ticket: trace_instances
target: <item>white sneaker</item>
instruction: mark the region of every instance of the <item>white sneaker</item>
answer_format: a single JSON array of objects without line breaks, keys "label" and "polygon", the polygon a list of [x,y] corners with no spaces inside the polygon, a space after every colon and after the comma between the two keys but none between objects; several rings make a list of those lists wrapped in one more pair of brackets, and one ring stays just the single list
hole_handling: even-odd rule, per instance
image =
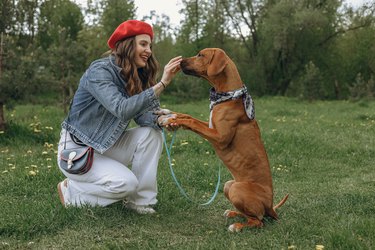
[{"label": "white sneaker", "polygon": [[139,214],[152,214],[157,212],[150,206],[146,205],[137,205],[132,203],[126,202],[124,202],[124,206],[128,209],[132,210],[138,213]]},{"label": "white sneaker", "polygon": [[65,180],[59,183],[58,183],[57,187],[60,200],[61,203],[65,208],[67,204],[66,205],[65,198],[65,194],[67,190],[67,184],[68,180],[66,178]]}]

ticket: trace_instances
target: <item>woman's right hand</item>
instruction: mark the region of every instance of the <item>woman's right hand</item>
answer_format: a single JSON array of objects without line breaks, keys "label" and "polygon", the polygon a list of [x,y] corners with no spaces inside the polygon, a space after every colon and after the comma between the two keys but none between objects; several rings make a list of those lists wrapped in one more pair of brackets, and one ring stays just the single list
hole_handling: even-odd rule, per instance
[{"label": "woman's right hand", "polygon": [[178,57],[173,58],[165,65],[163,74],[161,79],[162,83],[166,86],[169,85],[173,78],[180,70],[180,64],[182,60],[182,56],[178,56]]}]

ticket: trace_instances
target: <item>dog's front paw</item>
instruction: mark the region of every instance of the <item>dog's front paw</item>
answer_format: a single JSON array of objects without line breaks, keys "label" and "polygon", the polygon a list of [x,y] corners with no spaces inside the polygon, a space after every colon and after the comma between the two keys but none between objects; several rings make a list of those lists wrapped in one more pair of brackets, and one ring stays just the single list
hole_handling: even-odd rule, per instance
[{"label": "dog's front paw", "polygon": [[241,231],[242,227],[242,226],[237,225],[240,223],[235,223],[233,224],[228,227],[228,231],[235,233],[237,233]]},{"label": "dog's front paw", "polygon": [[152,112],[157,115],[166,115],[174,113],[170,110],[168,109],[160,109],[162,108],[155,110]]},{"label": "dog's front paw", "polygon": [[162,115],[158,117],[158,123],[160,126],[164,126],[168,125],[172,123],[175,123],[176,119],[176,115],[174,114],[170,114],[166,115]]}]

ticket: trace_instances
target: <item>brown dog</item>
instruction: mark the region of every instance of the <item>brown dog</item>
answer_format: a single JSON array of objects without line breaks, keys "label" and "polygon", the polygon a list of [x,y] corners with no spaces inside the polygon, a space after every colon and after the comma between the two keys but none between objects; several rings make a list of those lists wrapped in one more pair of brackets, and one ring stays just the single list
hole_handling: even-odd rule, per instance
[{"label": "brown dog", "polygon": [[243,216],[247,218],[247,223],[235,223],[229,226],[229,231],[239,231],[244,227],[262,227],[264,216],[269,216],[275,219],[279,218],[274,210],[284,204],[287,199],[288,195],[283,198],[280,203],[273,207],[273,194],[272,179],[267,155],[261,139],[260,131],[254,116],[253,103],[241,79],[236,66],[223,50],[215,48],[209,48],[201,50],[197,56],[183,59],[180,66],[182,71],[186,74],[204,78],[209,81],[213,88],[211,92],[211,108],[210,123],[204,122],[191,117],[190,115],[177,113],[175,118],[169,118],[164,125],[173,124],[193,131],[209,141],[213,146],[217,154],[230,171],[234,179],[227,182],[224,187],[225,195],[239,212],[226,210],[224,215],[228,217]]}]

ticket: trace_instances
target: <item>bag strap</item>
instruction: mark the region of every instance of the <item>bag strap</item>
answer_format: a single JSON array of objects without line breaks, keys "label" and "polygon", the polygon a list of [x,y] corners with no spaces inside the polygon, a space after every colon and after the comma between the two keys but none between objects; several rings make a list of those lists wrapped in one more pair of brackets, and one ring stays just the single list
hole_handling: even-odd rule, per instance
[{"label": "bag strap", "polygon": [[[74,135],[70,133],[66,130],[64,145],[64,149],[66,149],[66,145],[67,135],[69,133],[72,140],[76,145],[83,146],[88,146],[85,144],[75,136]],[[72,104],[73,102],[73,98],[70,103],[68,116],[67,118],[67,122],[69,122],[69,118]]]},{"label": "bag strap", "polygon": [[[67,118],[67,122],[69,122],[69,118],[72,104],[73,102],[73,97],[70,101],[69,110]],[[68,131],[66,129],[65,131],[66,133],[65,134],[64,149],[65,150],[66,149],[66,145],[67,135]]]}]

